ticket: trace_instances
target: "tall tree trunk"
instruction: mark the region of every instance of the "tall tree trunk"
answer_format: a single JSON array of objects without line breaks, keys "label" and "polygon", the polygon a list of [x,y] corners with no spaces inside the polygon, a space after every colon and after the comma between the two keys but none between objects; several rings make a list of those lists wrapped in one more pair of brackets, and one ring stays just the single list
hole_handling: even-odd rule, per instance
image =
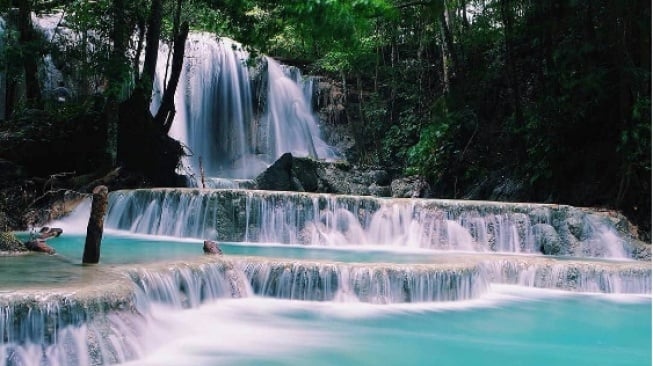
[{"label": "tall tree trunk", "polygon": [[154,119],[155,124],[162,127],[165,133],[169,132],[175,113],[174,96],[183,66],[183,61],[186,41],[189,30],[189,22],[184,22],[181,26],[180,32],[176,37],[174,43],[174,51],[170,79],[166,86],[159,110],[158,110]]},{"label": "tall tree trunk", "polygon": [[25,77],[26,96],[27,104],[31,106],[38,106],[41,102],[41,91],[38,79],[38,57],[37,50],[41,48],[37,46],[38,40],[34,31],[31,20],[31,4],[30,0],[18,0],[19,12],[18,17],[19,39],[22,48]]},{"label": "tall tree trunk", "polygon": [[128,70],[128,60],[126,56],[128,36],[127,25],[124,12],[125,4],[125,0],[113,0],[112,10],[114,23],[111,38],[113,44],[113,48],[109,65],[107,71],[107,80],[108,84],[107,95],[107,101],[105,109],[106,133],[106,143],[105,148],[106,164],[110,166],[115,166],[117,162],[118,148],[118,104],[123,95],[125,82],[129,74]]},{"label": "tall tree trunk", "polygon": [[161,0],[152,0],[152,2],[147,27],[145,58],[143,70],[141,77],[143,84],[145,95],[149,97],[151,96],[158,57],[159,45],[159,41],[161,33],[162,9],[162,4]]},{"label": "tall tree trunk", "polygon": [[450,89],[450,84],[449,69],[448,67],[449,63],[449,59],[447,55],[445,43],[444,38],[445,38],[444,33],[442,27],[440,27],[440,51],[442,63],[442,94],[448,94]]}]

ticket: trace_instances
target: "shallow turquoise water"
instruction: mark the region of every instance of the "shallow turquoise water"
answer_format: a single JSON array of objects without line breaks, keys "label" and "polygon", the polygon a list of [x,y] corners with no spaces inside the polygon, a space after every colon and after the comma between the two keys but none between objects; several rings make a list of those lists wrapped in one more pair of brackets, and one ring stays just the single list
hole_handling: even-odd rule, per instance
[{"label": "shallow turquoise water", "polygon": [[[409,252],[388,251],[381,248],[376,249],[351,247],[341,248],[317,247],[281,244],[219,243],[225,255],[237,255],[300,259],[316,259],[329,261],[375,263],[387,262],[392,263],[424,263],[451,262],[452,258],[478,255],[478,253],[463,253],[439,252],[420,250]],[[143,263],[196,257],[203,254],[202,249],[202,240],[184,240],[170,238],[150,236],[130,236],[111,234],[105,234],[102,241],[100,263],[107,264],[124,264]],[[48,244],[54,248],[59,256],[73,263],[81,263],[85,237],[80,235],[65,235],[60,237],[48,240]]]},{"label": "shallow turquoise water", "polygon": [[[615,297],[562,294],[550,291],[523,290],[518,287],[505,286],[493,291],[482,299],[450,304],[383,306],[365,304],[297,302],[257,298],[220,301],[182,312],[160,309],[154,311],[157,325],[169,330],[171,337],[157,341],[156,347],[143,359],[133,362],[134,365],[433,365],[593,365],[651,365],[651,300],[644,297]],[[614,300],[630,298],[628,302]]]},{"label": "shallow turquoise water", "polygon": [[[398,250],[394,248],[349,246],[349,247],[322,247],[302,245],[255,243],[236,243],[222,242],[220,246],[225,255],[260,256],[264,257],[368,263],[412,263],[416,264],[450,262],[481,255],[511,255],[504,253],[490,253],[438,251],[420,249],[408,250]],[[201,240],[138,235],[126,235],[119,233],[105,233],[102,242],[100,264],[131,264],[190,258],[203,254]],[[48,244],[54,248],[59,256],[72,263],[81,263],[85,237],[81,235],[65,235],[48,240]],[[559,260],[583,260],[576,257],[555,257]],[[598,258],[587,258],[591,262],[612,261]]]},{"label": "shallow turquoise water", "polygon": [[[651,365],[651,295],[589,295],[519,287],[493,285],[490,292],[475,300],[456,302],[389,305],[354,303],[290,301],[265,298],[224,299],[204,304],[198,308],[183,310],[154,305],[140,336],[147,345],[141,358],[129,363],[135,365],[453,365]],[[84,242],[84,236],[67,235],[48,241],[59,253],[55,256],[33,254],[17,257],[0,257],[0,293],[13,285],[28,285],[40,281],[55,284],[83,278],[91,271],[114,265],[196,257],[202,253],[200,241],[179,241],[150,237],[131,237],[109,234],[103,239],[101,265],[89,268],[80,265]],[[226,255],[254,255],[297,258],[315,258],[338,261],[420,263],[451,259],[451,254],[402,253],[378,251],[337,250],[282,246],[254,246],[222,243]]]}]

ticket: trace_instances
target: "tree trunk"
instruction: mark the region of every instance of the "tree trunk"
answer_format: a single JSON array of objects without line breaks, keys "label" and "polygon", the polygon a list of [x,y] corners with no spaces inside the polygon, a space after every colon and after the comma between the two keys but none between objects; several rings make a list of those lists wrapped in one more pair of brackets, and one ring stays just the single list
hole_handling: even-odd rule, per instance
[{"label": "tree trunk", "polygon": [[158,57],[159,41],[161,32],[162,10],[162,5],[161,0],[152,0],[152,3],[150,13],[148,20],[146,40],[145,57],[143,72],[141,78],[146,96],[151,96]]},{"label": "tree trunk", "polygon": [[25,74],[26,99],[29,106],[38,106],[41,101],[41,91],[38,79],[38,74],[37,51],[40,47],[35,46],[36,39],[31,21],[31,7],[30,0],[19,0],[18,4],[19,8],[19,17],[18,21],[19,35],[19,39],[23,54],[23,62]]},{"label": "tree trunk", "polygon": [[181,26],[180,33],[176,36],[174,44],[174,52],[170,79],[166,87],[161,103],[161,105],[154,118],[154,125],[161,126],[166,134],[167,134],[170,129],[175,113],[174,96],[183,66],[184,53],[185,49],[185,45],[189,30],[189,26],[188,22],[184,22]]},{"label": "tree trunk", "polygon": [[448,18],[448,12],[445,6],[439,16],[440,25],[444,43],[446,47],[443,47],[443,51],[446,52],[450,63],[449,67],[449,74],[450,78],[455,76],[457,74],[456,69],[457,65],[457,61],[453,38],[449,24]]},{"label": "tree trunk", "polygon": [[116,102],[122,99],[124,82],[129,74],[128,69],[128,64],[126,55],[128,38],[129,34],[124,12],[125,4],[125,0],[113,0],[112,14],[114,19],[113,28],[111,36],[111,40],[113,44],[113,49],[111,55],[111,59],[107,69],[108,93],[108,98],[115,98]]},{"label": "tree trunk", "polygon": [[101,185],[94,188],[93,193],[93,198],[91,212],[89,219],[83,255],[83,264],[95,264],[99,263],[100,255],[100,249],[103,232],[104,217],[106,213],[108,204],[108,187]]}]

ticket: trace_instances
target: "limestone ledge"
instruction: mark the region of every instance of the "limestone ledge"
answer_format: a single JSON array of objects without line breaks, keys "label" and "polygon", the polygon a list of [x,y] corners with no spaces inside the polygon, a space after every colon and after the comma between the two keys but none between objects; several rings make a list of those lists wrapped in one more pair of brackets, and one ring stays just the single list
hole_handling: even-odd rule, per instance
[{"label": "limestone ledge", "polygon": [[350,301],[352,296],[358,301],[381,303],[467,300],[480,297],[488,290],[491,283],[508,284],[582,292],[651,294],[651,263],[637,261],[583,260],[567,257],[472,254],[457,254],[439,263],[425,264],[359,263],[236,256],[199,256],[191,261],[172,261],[147,264],[108,266],[97,272],[96,266],[89,266],[89,270],[97,274],[85,282],[20,290],[0,289],[0,340],[4,342],[33,339],[48,340],[59,330],[68,325],[77,325],[104,318],[110,314],[124,314],[145,315],[150,302],[163,302],[181,308],[197,306],[202,302],[223,297],[228,298],[256,295],[301,300],[324,301]]}]

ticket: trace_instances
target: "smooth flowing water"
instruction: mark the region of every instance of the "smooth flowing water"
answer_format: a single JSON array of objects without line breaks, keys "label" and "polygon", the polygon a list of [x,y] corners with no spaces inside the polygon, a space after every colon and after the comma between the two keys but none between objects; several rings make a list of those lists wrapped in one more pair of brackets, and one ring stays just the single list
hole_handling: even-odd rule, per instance
[{"label": "smooth flowing water", "polygon": [[[249,55],[240,44],[232,40],[205,33],[191,33],[187,43],[184,67],[175,96],[176,113],[170,135],[187,146],[191,155],[184,160],[188,170],[181,173],[190,174],[192,185],[201,186],[200,173],[205,175],[204,185],[208,187],[220,188],[222,178],[253,178],[285,152],[322,159],[333,159],[338,154],[321,139],[317,120],[311,108],[312,93],[302,86],[306,83],[297,69],[284,68],[269,56],[257,61],[249,60]],[[164,88],[163,81],[169,74],[168,46],[162,44],[158,60],[156,88],[151,109],[157,111]],[[249,65],[253,62],[259,62],[258,68]]]},{"label": "smooth flowing water", "polygon": [[149,355],[129,365],[434,365],[647,365],[651,363],[651,328],[650,299],[613,299],[595,296],[562,294],[555,292],[528,292],[521,288],[495,287],[491,293],[481,299],[457,303],[416,305],[384,305],[300,302],[255,298],[214,302],[185,312],[178,312],[162,307],[153,310],[152,333],[165,329],[175,337],[158,338]]},{"label": "smooth flowing water", "polygon": [[[258,243],[221,243],[226,263],[201,260],[195,267],[202,241],[109,231],[105,236],[101,266],[86,267],[79,265],[84,236],[72,234],[49,240],[58,253],[55,257],[33,254],[16,257],[0,257],[3,282],[0,292],[10,300],[0,306],[0,331],[8,340],[0,348],[0,365],[127,363],[137,365],[186,365],[331,364],[356,365],[377,363],[416,365],[433,363],[458,364],[605,364],[639,365],[650,361],[651,328],[650,263],[595,259],[555,259],[546,256],[436,252],[421,250],[409,252],[378,249],[308,247],[301,245]],[[109,296],[98,305],[87,306],[86,295],[66,295],[62,298],[37,291],[44,286],[68,293],[71,288],[94,289]],[[16,328],[13,321],[25,307],[23,290],[34,287],[37,297],[47,304],[33,308],[34,314]],[[559,265],[552,279],[539,282],[527,274]],[[624,292],[633,294],[587,295],[582,292]],[[125,289],[137,295],[121,295],[135,300],[113,299]],[[569,290],[563,291],[533,289],[532,286]],[[94,309],[106,309],[117,309],[115,314]],[[47,326],[49,319],[55,319],[58,325]],[[499,283],[516,283],[522,286],[506,286]],[[102,289],[108,283],[119,288]],[[136,313],[124,311],[136,305]]]}]

